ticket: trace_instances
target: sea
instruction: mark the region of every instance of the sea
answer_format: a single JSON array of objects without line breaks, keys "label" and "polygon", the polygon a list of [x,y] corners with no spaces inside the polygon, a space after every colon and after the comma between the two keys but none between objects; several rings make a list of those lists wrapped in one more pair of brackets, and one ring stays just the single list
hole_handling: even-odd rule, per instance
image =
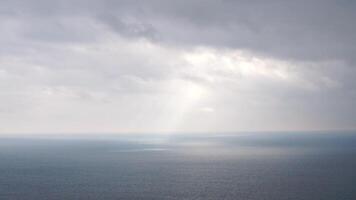
[{"label": "sea", "polygon": [[94,134],[66,136],[68,135],[0,136],[0,200],[7,200],[133,200],[137,199],[148,200],[225,200],[356,200],[356,133],[350,131],[328,132],[271,132],[203,133],[157,134],[153,133],[139,134]]}]

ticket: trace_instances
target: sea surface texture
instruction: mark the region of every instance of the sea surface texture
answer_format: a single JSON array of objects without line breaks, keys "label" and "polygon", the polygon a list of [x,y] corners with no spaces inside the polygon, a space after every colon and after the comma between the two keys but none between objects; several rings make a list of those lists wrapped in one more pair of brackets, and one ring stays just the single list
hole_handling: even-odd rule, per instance
[{"label": "sea surface texture", "polygon": [[195,134],[168,135],[147,134],[137,135],[74,137],[0,137],[0,199],[9,200],[82,200],[101,199],[106,200],[129,199],[150,199],[154,200],[165,199],[198,199],[207,200],[211,199],[276,200],[356,200],[356,134],[348,132],[272,133],[262,133],[228,134],[222,133],[193,135]]}]

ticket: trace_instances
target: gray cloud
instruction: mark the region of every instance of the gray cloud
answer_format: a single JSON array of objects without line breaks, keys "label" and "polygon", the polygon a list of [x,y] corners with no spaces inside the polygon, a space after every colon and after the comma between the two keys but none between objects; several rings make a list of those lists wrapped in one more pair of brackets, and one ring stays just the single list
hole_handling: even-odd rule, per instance
[{"label": "gray cloud", "polygon": [[183,130],[223,130],[306,129],[355,129],[356,102],[355,33],[355,1],[313,0],[309,1],[213,0],[168,1],[160,0],[141,1],[123,0],[27,0],[3,0],[0,4],[0,116],[0,131],[50,131],[54,129],[66,132],[94,130],[112,131]]},{"label": "gray cloud", "polygon": [[[187,1],[164,1],[160,0],[144,1],[113,1],[109,0],[99,1],[45,1],[33,0],[29,1],[5,1],[0,12],[7,16],[16,16],[26,18],[30,16],[48,19],[47,26],[37,27],[39,23],[35,21],[29,22],[30,26],[34,26],[32,36],[47,39],[52,36],[52,40],[69,37],[65,28],[68,23],[63,26],[55,18],[87,17],[108,25],[115,31],[126,36],[147,37],[178,45],[209,45],[224,48],[242,48],[277,57],[300,59],[337,59],[353,61],[356,50],[352,42],[355,38],[354,33],[356,28],[352,20],[356,17],[354,10],[356,6],[353,1],[322,1],[318,0],[306,1],[243,1],[213,0],[203,1],[199,0]],[[73,20],[70,29],[72,39],[85,38],[91,34],[87,27],[80,27],[80,21]],[[78,24],[80,28],[75,29]]]}]

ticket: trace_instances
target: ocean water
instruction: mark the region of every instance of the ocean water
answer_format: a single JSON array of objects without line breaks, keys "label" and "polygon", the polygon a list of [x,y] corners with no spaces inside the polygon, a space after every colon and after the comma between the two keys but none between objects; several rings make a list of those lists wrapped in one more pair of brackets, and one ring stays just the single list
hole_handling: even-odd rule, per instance
[{"label": "ocean water", "polygon": [[280,133],[198,134],[164,135],[152,134],[111,136],[63,137],[0,137],[0,199],[8,200],[51,200],[130,199],[203,199],[284,200],[356,200],[356,134],[348,132],[314,132],[292,133]]}]

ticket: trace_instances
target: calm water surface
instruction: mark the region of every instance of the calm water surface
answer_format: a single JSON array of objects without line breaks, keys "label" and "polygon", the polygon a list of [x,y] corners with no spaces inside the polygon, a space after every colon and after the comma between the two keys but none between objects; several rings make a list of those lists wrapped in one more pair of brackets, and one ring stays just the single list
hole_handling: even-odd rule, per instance
[{"label": "calm water surface", "polygon": [[0,199],[31,200],[51,199],[55,200],[128,199],[226,199],[260,200],[264,199],[279,200],[318,200],[356,200],[356,134],[347,132],[311,133],[303,133],[264,133],[187,135],[147,135],[84,137],[73,138],[29,137],[25,138],[7,137],[0,138]]}]

